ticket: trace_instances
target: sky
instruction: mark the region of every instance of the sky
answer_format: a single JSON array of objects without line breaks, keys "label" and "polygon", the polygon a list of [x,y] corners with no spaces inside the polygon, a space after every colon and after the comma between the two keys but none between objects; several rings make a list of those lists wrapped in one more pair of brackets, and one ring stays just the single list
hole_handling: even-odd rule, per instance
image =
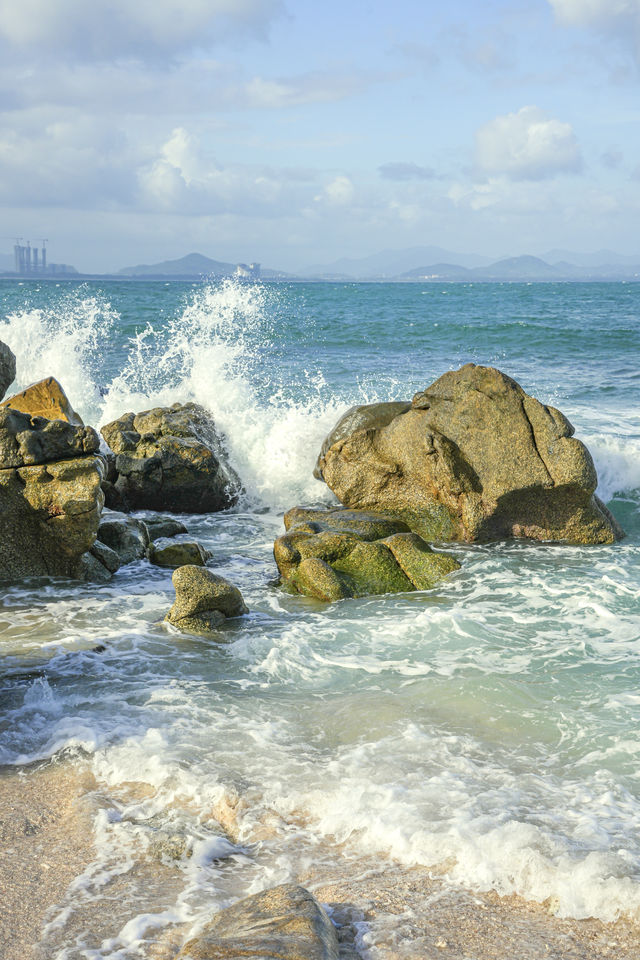
[{"label": "sky", "polygon": [[49,259],[74,264],[81,272],[113,271],[128,265],[174,259],[194,250],[221,261],[259,261],[265,266],[292,271],[338,259],[423,244],[492,256],[541,254],[553,248],[640,253],[640,0],[453,0],[449,3],[409,0],[135,0],[0,0],[0,252],[11,253],[13,237],[49,239]]}]

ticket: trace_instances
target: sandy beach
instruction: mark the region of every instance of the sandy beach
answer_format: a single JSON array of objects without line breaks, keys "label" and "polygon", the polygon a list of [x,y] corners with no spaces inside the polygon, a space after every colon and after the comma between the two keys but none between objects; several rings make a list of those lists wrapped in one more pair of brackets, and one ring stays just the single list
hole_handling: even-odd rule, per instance
[{"label": "sandy beach", "polygon": [[[556,918],[550,911],[551,905],[448,887],[424,868],[409,869],[371,859],[345,868],[343,876],[311,871],[297,878],[330,908],[338,929],[343,960],[361,955],[374,960],[523,960],[538,960],[542,957],[563,960],[630,960],[640,955],[640,925],[625,918],[609,925],[592,919],[578,921]],[[43,938],[43,928],[64,901],[69,885],[91,862],[94,854],[92,820],[103,794],[90,773],[63,763],[49,763],[24,770],[4,769],[0,775],[0,827],[3,849],[0,876],[3,909],[0,918],[1,960],[47,960],[74,941],[76,933],[87,927],[102,940],[115,936],[127,919],[117,907],[126,878],[115,878],[107,886],[97,910],[95,900],[79,906],[69,921]],[[179,871],[165,861],[152,863],[143,859],[131,869],[157,892],[158,902],[174,887],[179,888]],[[153,960],[173,960],[189,932],[185,925],[173,925],[145,944],[142,955]],[[80,950],[65,955],[82,957]]]}]

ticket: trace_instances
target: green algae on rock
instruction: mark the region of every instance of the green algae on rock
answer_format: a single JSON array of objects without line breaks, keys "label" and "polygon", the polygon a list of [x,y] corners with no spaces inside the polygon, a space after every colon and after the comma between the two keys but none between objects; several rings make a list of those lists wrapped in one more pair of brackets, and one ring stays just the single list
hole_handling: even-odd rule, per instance
[{"label": "green algae on rock", "polygon": [[446,554],[436,552],[418,535],[409,531],[407,524],[401,519],[368,511],[338,509],[325,511],[294,508],[285,515],[286,533],[274,542],[274,556],[283,581],[298,592],[325,601],[332,601],[353,597],[429,589],[460,566],[454,558]]},{"label": "green algae on rock", "polygon": [[199,634],[208,634],[228,618],[238,617],[248,612],[241,593],[237,588],[224,578],[201,566],[190,564],[179,567],[173,573],[172,580],[176,593],[175,602],[164,619],[185,632]]},{"label": "green algae on rock", "polygon": [[597,477],[593,461],[585,445],[573,437],[573,427],[561,412],[527,395],[514,380],[494,368],[469,364],[447,373],[389,418],[392,409],[375,416],[368,407],[351,409],[325,441],[315,470],[347,508],[382,510],[404,518],[411,528],[429,540],[480,541],[517,537],[584,544],[611,543],[625,535],[604,504],[595,495]]}]

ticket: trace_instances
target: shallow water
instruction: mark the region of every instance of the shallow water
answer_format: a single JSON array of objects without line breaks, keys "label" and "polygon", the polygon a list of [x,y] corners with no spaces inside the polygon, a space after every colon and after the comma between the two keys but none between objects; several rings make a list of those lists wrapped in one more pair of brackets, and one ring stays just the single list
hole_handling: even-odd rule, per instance
[{"label": "shallow water", "polygon": [[[18,388],[46,374],[58,376],[84,420],[99,425],[130,409],[193,398],[209,407],[226,433],[230,454],[248,493],[235,511],[186,519],[189,529],[213,554],[212,567],[241,587],[252,614],[223,628],[223,645],[180,635],[160,622],[172,600],[171,574],[144,561],[121,569],[106,587],[44,580],[5,588],[0,610],[3,712],[0,722],[0,762],[19,766],[40,758],[70,756],[89,764],[103,791],[96,819],[98,858],[72,890],[56,927],[56,957],[137,957],[154,930],[199,918],[203,910],[316,867],[368,856],[443,869],[451,883],[546,901],[562,917],[640,915],[640,784],[637,725],[640,696],[640,374],[637,370],[640,287],[630,284],[313,284],[261,286],[109,283],[47,285],[8,283],[0,285],[0,335],[18,354]],[[352,402],[408,398],[443,372],[469,360],[497,365],[529,392],[565,412],[595,456],[602,495],[627,531],[627,539],[612,547],[583,548],[517,542],[448,547],[462,563],[460,572],[430,592],[345,601],[328,607],[278,589],[271,547],[287,507],[333,500],[311,472],[323,435]],[[176,882],[155,888],[139,865],[165,837],[185,837]],[[102,938],[74,924],[74,906],[103,901],[118,882],[120,915],[113,934]]]}]

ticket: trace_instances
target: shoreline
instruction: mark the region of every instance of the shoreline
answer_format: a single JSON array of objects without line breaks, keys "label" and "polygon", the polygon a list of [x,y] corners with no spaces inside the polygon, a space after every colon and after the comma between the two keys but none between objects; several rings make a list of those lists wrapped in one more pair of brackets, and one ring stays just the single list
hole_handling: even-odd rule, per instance
[{"label": "shoreline", "polygon": [[[549,904],[450,887],[426,868],[408,868],[372,858],[340,866],[339,849],[333,870],[311,870],[295,878],[330,908],[339,933],[342,960],[430,960],[443,957],[453,960],[537,960],[541,957],[573,960],[627,960],[640,954],[640,922],[624,918],[610,924],[594,919],[579,920],[558,918],[550,912]],[[56,933],[43,944],[42,929],[56,907],[62,905],[71,882],[93,862],[94,852],[92,814],[101,789],[89,771],[77,765],[47,761],[27,768],[0,768],[0,834],[4,849],[0,877],[3,910],[0,916],[0,941],[3,945],[2,960],[45,960],[54,944],[63,947]],[[189,931],[185,924],[170,925],[146,942],[142,955],[157,960],[173,960]],[[100,917],[101,936],[115,937],[121,925],[122,916],[110,925],[104,910],[115,893],[112,889],[103,903],[90,902],[87,910]],[[149,880],[166,891],[179,881],[178,868],[156,862]],[[85,920],[83,907],[71,924],[79,933]],[[149,863],[139,863],[135,870],[149,870]]]}]

